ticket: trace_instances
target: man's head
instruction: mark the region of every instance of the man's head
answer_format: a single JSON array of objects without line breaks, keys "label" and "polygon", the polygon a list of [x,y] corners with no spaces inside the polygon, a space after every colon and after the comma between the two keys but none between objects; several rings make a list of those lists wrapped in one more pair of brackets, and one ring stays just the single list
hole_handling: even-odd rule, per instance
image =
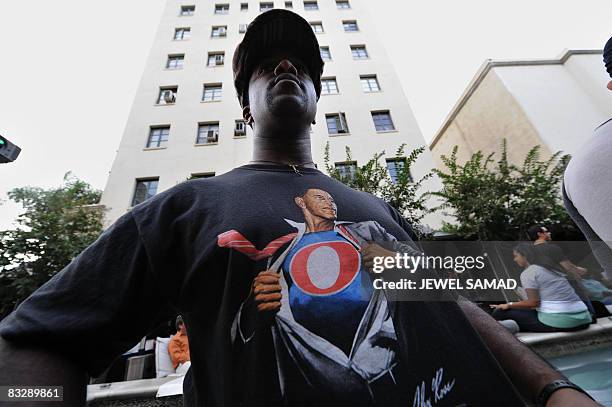
[{"label": "man's head", "polygon": [[308,22],[298,15],[286,10],[274,9],[258,16],[249,26],[243,40],[236,49],[233,60],[234,82],[238,97],[243,109],[243,115],[247,123],[278,123],[284,125],[309,125],[314,119],[316,112],[316,104],[321,91],[320,79],[323,68],[318,42],[314,33]]},{"label": "man's head", "polygon": [[[603,58],[606,69],[606,70],[611,77],[612,77],[612,36],[607,42],[604,47],[603,54]],[[610,90],[612,90],[612,80],[608,82],[607,87]]]},{"label": "man's head", "polygon": [[332,196],[325,191],[318,189],[307,189],[304,194],[295,198],[295,202],[303,211],[305,218],[313,218],[321,220],[334,221],[337,217],[337,206]]},{"label": "man's head", "polygon": [[552,240],[551,236],[551,232],[549,231],[547,227],[538,224],[530,227],[527,231],[530,240],[535,241],[550,241]]},{"label": "man's head", "polygon": [[186,328],[185,324],[181,315],[176,316],[175,325],[177,332],[182,332],[183,334],[186,333]]}]

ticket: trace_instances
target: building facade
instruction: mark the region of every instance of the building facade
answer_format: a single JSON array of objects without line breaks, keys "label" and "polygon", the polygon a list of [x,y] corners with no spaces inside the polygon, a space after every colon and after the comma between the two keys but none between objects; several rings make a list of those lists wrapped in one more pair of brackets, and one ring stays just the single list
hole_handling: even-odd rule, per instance
[{"label": "building facade", "polygon": [[[405,142],[407,153],[425,143],[397,77],[371,22],[363,0],[300,0],[288,1],[168,0],[127,123],[101,202],[107,208],[106,223],[110,224],[134,205],[189,178],[219,175],[251,160],[253,130],[244,124],[233,85],[231,62],[235,47],[240,42],[248,24],[260,13],[272,8],[287,8],[302,15],[311,25],[318,38],[325,65],[316,123],[312,128],[312,146],[314,162],[323,170],[325,146],[329,143],[331,161],[347,171],[356,163],[363,164],[377,152],[384,150],[391,159],[398,147]],[[434,166],[430,152],[426,151],[411,170],[414,179],[418,179]],[[424,188],[436,191],[438,180],[430,179]],[[353,162],[346,163],[346,146],[351,148]],[[428,223],[435,227],[437,219],[433,218]]]},{"label": "building facade", "polygon": [[612,93],[606,87],[609,78],[603,66],[601,50],[567,50],[559,58],[544,60],[507,61],[486,61],[482,66],[446,119],[430,144],[430,149],[439,168],[444,168],[439,156],[450,154],[455,146],[459,146],[457,156],[464,163],[474,152],[481,151],[485,153],[498,152],[503,139],[508,141],[508,159],[514,163],[522,163],[528,151],[539,144],[544,158],[558,151],[568,154],[575,153],[592,134],[594,129],[612,116]]}]

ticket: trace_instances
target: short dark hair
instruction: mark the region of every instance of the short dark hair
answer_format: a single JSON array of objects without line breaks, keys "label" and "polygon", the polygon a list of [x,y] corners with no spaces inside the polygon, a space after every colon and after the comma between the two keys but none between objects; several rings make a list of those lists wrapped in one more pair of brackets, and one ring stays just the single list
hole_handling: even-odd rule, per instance
[{"label": "short dark hair", "polygon": [[538,239],[538,233],[543,233],[542,229],[546,227],[545,226],[541,224],[537,224],[532,226],[527,230],[527,234],[530,240],[534,241]]},{"label": "short dark hair", "polygon": [[179,315],[176,317],[175,324],[175,328],[178,330],[180,326],[180,325],[184,325],[184,321],[181,315]]}]

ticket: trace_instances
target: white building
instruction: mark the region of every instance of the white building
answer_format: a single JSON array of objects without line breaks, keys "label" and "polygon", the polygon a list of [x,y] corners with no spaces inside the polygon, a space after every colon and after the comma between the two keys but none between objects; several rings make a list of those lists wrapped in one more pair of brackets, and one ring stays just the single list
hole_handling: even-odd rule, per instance
[{"label": "white building", "polygon": [[612,116],[612,93],[606,87],[609,77],[604,68],[601,50],[567,50],[555,59],[538,60],[486,61],[477,73],[442,125],[430,144],[430,148],[437,163],[442,168],[440,155],[449,155],[455,145],[459,145],[458,158],[463,162],[478,150],[488,153],[499,151],[502,139],[506,138],[508,142],[508,158],[515,163],[522,163],[528,151],[535,145],[541,145],[543,155],[548,156],[558,151],[568,154],[576,152],[591,135],[594,129]]},{"label": "white building", "polygon": [[[233,85],[231,62],[234,50],[249,23],[260,13],[272,7],[292,9],[310,22],[317,35],[325,62],[322,94],[312,135],[313,158],[320,169],[324,168],[323,161],[325,146],[329,141],[331,160],[340,164],[346,160],[345,147],[349,146],[357,163],[365,163],[374,153],[385,150],[391,158],[400,144],[407,143],[406,152],[426,144],[421,134],[398,79],[375,32],[363,0],[274,1],[222,0],[168,0],[101,202],[107,209],[107,225],[138,203],[193,176],[213,176],[249,162],[252,146],[252,132],[244,123]],[[432,157],[427,150],[412,170],[416,180],[433,167]],[[425,187],[430,190],[438,190],[437,180],[431,180]],[[428,223],[436,226],[435,218]]]}]

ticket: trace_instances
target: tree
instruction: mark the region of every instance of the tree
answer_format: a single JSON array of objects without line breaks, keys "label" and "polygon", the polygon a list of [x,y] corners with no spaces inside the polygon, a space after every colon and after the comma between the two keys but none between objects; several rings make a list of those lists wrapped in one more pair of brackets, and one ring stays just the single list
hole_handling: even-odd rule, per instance
[{"label": "tree", "polygon": [[[396,209],[412,226],[415,232],[419,235],[424,234],[424,228],[421,222],[426,215],[433,211],[426,206],[428,194],[420,191],[424,181],[433,176],[431,172],[426,174],[417,181],[413,180],[410,169],[417,159],[424,151],[426,147],[420,147],[410,152],[409,156],[404,156],[405,144],[403,144],[396,150],[394,163],[396,172],[396,179],[392,180],[386,166],[381,164],[381,160],[385,155],[384,151],[377,153],[363,166],[356,166],[354,172],[347,173],[341,171],[331,164],[329,152],[329,143],[326,143],[324,159],[326,170],[330,176],[355,189],[370,193],[383,199]],[[346,146],[346,162],[353,162],[350,148]]]},{"label": "tree", "polygon": [[443,186],[442,190],[432,194],[441,198],[443,202],[439,209],[451,209],[450,215],[456,218],[457,224],[445,224],[442,230],[462,236],[476,236],[483,240],[521,240],[525,238],[527,228],[536,223],[573,225],[563,206],[560,194],[560,186],[564,172],[570,157],[557,152],[545,161],[540,158],[540,146],[536,146],[531,149],[520,166],[509,164],[507,156],[507,143],[505,138],[502,143],[500,159],[495,163],[494,152],[486,156],[480,151],[474,153],[466,163],[461,166],[457,161],[457,145],[449,156],[440,156],[449,171],[433,170],[441,179]]},{"label": "tree", "polygon": [[100,191],[94,190],[89,184],[74,177],[69,173],[65,175],[63,184],[58,188],[46,189],[31,187],[16,188],[7,193],[10,199],[22,205],[25,211],[17,218],[17,229],[0,231],[0,317],[4,316],[29,295],[65,266],[77,255],[95,240],[102,231],[103,210],[97,205],[100,198]]}]

